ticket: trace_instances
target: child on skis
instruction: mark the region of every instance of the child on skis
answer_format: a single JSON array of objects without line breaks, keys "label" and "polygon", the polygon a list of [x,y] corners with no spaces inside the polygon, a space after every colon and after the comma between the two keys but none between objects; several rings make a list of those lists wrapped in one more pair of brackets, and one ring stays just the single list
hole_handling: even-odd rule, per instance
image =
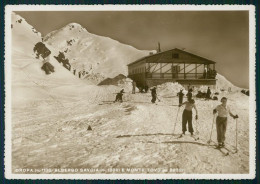
[{"label": "child on skis", "polygon": [[187,129],[186,130],[187,121],[188,123],[188,129],[192,136],[194,131],[193,129],[192,122],[192,109],[194,108],[196,112],[195,120],[196,119],[197,121],[198,117],[198,112],[196,107],[195,102],[193,99],[189,99],[189,100],[179,105],[179,107],[183,105],[185,105],[185,108],[182,115],[182,129],[183,135],[184,135]]},{"label": "child on skis", "polygon": [[114,103],[118,101],[122,103],[123,102],[122,98],[124,91],[124,89],[122,89],[118,94],[117,92],[116,98],[114,102]]},{"label": "child on skis", "polygon": [[225,142],[225,136],[227,125],[227,118],[228,114],[235,119],[238,118],[238,115],[233,115],[230,110],[230,109],[227,105],[227,98],[225,97],[224,96],[221,100],[221,104],[216,107],[213,111],[213,115],[214,114],[218,113],[218,115],[216,119],[216,127],[217,133],[218,147],[224,147],[225,145],[224,140]]}]

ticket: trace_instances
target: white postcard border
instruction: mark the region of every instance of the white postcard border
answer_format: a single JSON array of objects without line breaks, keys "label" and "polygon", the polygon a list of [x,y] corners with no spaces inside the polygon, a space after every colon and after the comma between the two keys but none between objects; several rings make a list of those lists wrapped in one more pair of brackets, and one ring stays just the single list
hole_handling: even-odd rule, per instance
[{"label": "white postcard border", "polygon": [[[5,129],[5,177],[8,179],[254,179],[256,174],[256,111],[255,72],[255,63],[256,43],[255,28],[256,24],[255,15],[255,6],[251,5],[6,5],[5,10]],[[250,71],[249,75],[250,89],[250,95],[249,99],[250,107],[249,111],[250,115],[249,140],[250,148],[249,165],[249,174],[13,174],[11,168],[12,159],[11,156],[11,134],[12,136],[11,125],[12,120],[11,117],[11,12],[16,11],[244,11],[249,11],[249,67]]]}]

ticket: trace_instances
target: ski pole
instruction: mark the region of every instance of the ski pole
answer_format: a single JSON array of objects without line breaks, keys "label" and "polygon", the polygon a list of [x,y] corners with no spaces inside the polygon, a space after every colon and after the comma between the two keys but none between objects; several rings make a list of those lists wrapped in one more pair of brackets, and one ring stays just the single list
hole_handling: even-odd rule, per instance
[{"label": "ski pole", "polygon": [[195,125],[196,129],[195,127],[196,131],[196,134],[199,134],[199,130],[198,129],[199,125],[198,120],[197,121],[195,117],[196,127]]},{"label": "ski pole", "polygon": [[236,120],[236,153],[238,151],[237,146],[237,117]]},{"label": "ski pole", "polygon": [[177,122],[179,110],[180,110],[180,107],[178,107],[178,109],[175,122],[174,127],[173,134],[174,134]]},{"label": "ski pole", "polygon": [[209,144],[211,142],[211,138],[214,124],[215,117],[215,113],[213,117],[213,118],[211,131],[209,141],[207,143]]}]

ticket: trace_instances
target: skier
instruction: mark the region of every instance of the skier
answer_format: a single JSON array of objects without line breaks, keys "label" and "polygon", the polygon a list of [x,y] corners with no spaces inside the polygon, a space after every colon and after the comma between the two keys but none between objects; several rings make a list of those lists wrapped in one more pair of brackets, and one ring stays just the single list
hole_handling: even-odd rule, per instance
[{"label": "skier", "polygon": [[228,114],[235,119],[238,118],[238,115],[233,115],[230,110],[230,109],[227,105],[227,99],[228,98],[224,97],[221,99],[221,103],[223,103],[219,105],[213,110],[213,114],[216,114],[218,111],[218,115],[216,119],[216,127],[217,133],[218,147],[224,147],[225,145],[224,140],[225,142],[225,136],[227,124],[227,118]]},{"label": "skier", "polygon": [[186,130],[186,125],[188,121],[188,129],[192,136],[194,131],[193,129],[192,122],[192,109],[194,108],[196,112],[195,120],[196,119],[197,121],[198,117],[198,113],[195,103],[196,102],[192,99],[189,100],[179,105],[179,107],[183,105],[185,105],[185,108],[182,115],[182,130],[183,134],[181,135],[184,135],[187,129]]},{"label": "skier", "polygon": [[188,90],[189,91],[191,87],[189,83],[187,88]]},{"label": "skier", "polygon": [[210,87],[208,87],[206,95],[206,100],[209,100],[210,98],[211,92]]},{"label": "skier", "polygon": [[155,103],[157,97],[156,88],[157,87],[153,87],[151,90],[152,99],[151,102],[154,103]]},{"label": "skier", "polygon": [[123,102],[122,98],[124,91],[124,89],[122,89],[118,94],[117,92],[116,98],[114,102],[114,103],[118,101],[122,103]]},{"label": "skier", "polygon": [[187,95],[186,95],[189,102],[192,98],[192,89],[189,89]]},{"label": "skier", "polygon": [[181,91],[183,91],[182,88],[178,94],[179,98],[179,105],[183,103],[183,99],[184,93]]},{"label": "skier", "polygon": [[135,94],[136,84],[136,82],[134,80],[132,83],[132,94]]},{"label": "skier", "polygon": [[149,88],[146,84],[144,88],[145,89],[145,93],[147,93]]}]

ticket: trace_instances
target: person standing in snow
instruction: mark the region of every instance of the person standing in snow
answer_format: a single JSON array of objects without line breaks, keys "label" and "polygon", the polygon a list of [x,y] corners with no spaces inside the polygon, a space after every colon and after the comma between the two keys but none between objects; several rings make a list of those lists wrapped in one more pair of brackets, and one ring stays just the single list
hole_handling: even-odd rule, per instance
[{"label": "person standing in snow", "polygon": [[118,94],[117,92],[116,98],[114,102],[114,103],[118,101],[122,103],[123,102],[122,98],[124,91],[124,89],[122,89]]},{"label": "person standing in snow", "polygon": [[146,84],[144,88],[145,92],[146,93],[147,93],[149,88]]},{"label": "person standing in snow", "polygon": [[197,121],[198,117],[198,113],[195,103],[196,102],[192,99],[189,100],[179,105],[179,107],[183,105],[185,105],[185,108],[182,115],[182,129],[183,135],[184,135],[187,129],[186,126],[188,121],[188,129],[192,136],[194,131],[193,129],[192,122],[192,109],[194,108],[196,112],[195,120],[196,119]]},{"label": "person standing in snow", "polygon": [[183,91],[182,88],[178,94],[179,98],[179,105],[183,103],[183,99],[184,93],[181,91]]},{"label": "person standing in snow", "polygon": [[189,83],[187,87],[188,91],[189,91],[191,87],[191,85]]},{"label": "person standing in snow", "polygon": [[156,87],[153,87],[151,90],[152,99],[151,102],[154,103],[155,103],[155,102],[157,98]]},{"label": "person standing in snow", "polygon": [[136,82],[134,80],[132,83],[132,94],[135,94],[136,84]]},{"label": "person standing in snow", "polygon": [[187,95],[186,95],[189,102],[192,98],[192,89],[189,89]]},{"label": "person standing in snow", "polygon": [[210,87],[208,87],[206,95],[206,100],[209,100],[211,95],[211,92]]},{"label": "person standing in snow", "polygon": [[227,125],[227,118],[228,114],[235,119],[238,118],[238,115],[233,115],[233,113],[231,113],[230,109],[227,105],[227,98],[225,97],[224,96],[221,100],[221,104],[216,107],[213,111],[213,115],[214,114],[218,113],[218,115],[216,119],[216,127],[217,133],[218,147],[224,147],[225,145],[225,136]]},{"label": "person standing in snow", "polygon": [[207,77],[207,67],[205,67],[204,70],[203,76],[205,80]]}]

